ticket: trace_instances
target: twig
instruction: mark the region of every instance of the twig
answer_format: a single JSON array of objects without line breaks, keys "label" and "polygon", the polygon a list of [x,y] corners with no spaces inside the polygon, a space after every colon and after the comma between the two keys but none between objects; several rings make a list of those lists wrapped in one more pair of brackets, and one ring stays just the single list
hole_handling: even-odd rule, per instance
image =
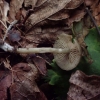
[{"label": "twig", "polygon": [[0,22],[7,30],[7,27],[4,23],[4,22],[0,20]]},{"label": "twig", "polygon": [[8,51],[13,52],[14,51],[14,47],[5,42],[4,43],[0,45],[0,48],[7,52]]},{"label": "twig", "polygon": [[96,23],[96,22],[91,13],[87,7],[85,7],[86,10],[94,24],[100,36],[100,31]]},{"label": "twig", "polygon": [[3,39],[4,42],[8,34],[8,31],[12,29],[11,28],[18,22],[18,20],[14,20],[9,26],[7,29]]}]

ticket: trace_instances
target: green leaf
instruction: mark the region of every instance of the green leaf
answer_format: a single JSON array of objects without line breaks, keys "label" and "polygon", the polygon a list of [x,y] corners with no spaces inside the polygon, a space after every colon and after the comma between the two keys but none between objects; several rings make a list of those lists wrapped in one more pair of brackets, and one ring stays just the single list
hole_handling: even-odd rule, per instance
[{"label": "green leaf", "polygon": [[48,78],[46,79],[49,79],[49,83],[50,85],[54,85],[58,83],[56,82],[58,82],[60,77],[56,72],[52,70],[48,70]]},{"label": "green leaf", "polygon": [[51,69],[48,69],[48,72],[46,78],[45,76],[45,80],[51,85],[54,85],[54,89],[55,93],[57,95],[56,98],[57,96],[56,100],[65,100],[61,98],[66,98],[66,95],[69,88],[69,80],[71,73],[72,72],[69,72],[65,71],[58,67],[55,61],[54,61],[49,65],[51,65]]},{"label": "green leaf", "polygon": [[85,40],[86,46],[87,44],[87,49],[93,61],[94,62],[86,67],[87,71],[87,74],[93,74],[100,75],[100,36],[97,31],[96,29],[92,29],[88,32],[90,33],[86,36]]}]

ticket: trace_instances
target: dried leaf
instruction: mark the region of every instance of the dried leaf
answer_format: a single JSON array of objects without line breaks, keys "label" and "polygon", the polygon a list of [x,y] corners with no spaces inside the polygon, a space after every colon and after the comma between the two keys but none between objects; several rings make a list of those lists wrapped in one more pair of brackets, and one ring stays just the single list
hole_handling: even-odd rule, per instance
[{"label": "dried leaf", "polygon": [[82,10],[75,10],[72,15],[69,16],[71,16],[68,20],[68,25],[70,25],[74,22],[78,22],[79,21],[84,17],[85,13],[84,9],[80,9]]},{"label": "dried leaf", "polygon": [[42,58],[37,56],[33,56],[32,58],[32,62],[33,61],[35,65],[38,69],[42,75],[46,75],[47,71],[45,60]]},{"label": "dried leaf", "polygon": [[1,1],[0,4],[0,12],[2,16],[2,18],[1,18],[4,23],[6,24],[7,18],[7,14],[9,10],[9,4],[5,1]]},{"label": "dried leaf", "polygon": [[54,14],[63,9],[66,5],[66,4],[70,2],[72,0],[49,0],[44,4],[42,5],[41,9],[39,9],[30,16],[29,19],[31,23],[33,26],[38,23],[44,20]]},{"label": "dried leaf", "polygon": [[24,3],[25,7],[33,6],[31,7],[34,8],[38,0],[24,0]]},{"label": "dried leaf", "polygon": [[[38,71],[36,67],[32,64],[23,63],[19,63],[13,66],[13,70],[16,70],[13,72],[14,82],[11,86],[10,89],[11,95],[11,99],[14,100],[19,100],[17,99],[23,100],[27,100],[27,99],[31,100],[35,99],[33,100],[37,100],[37,94],[40,93],[39,87],[38,89],[36,82],[35,84],[35,81],[38,76]],[[41,96],[43,97],[42,99],[45,97]]]},{"label": "dried leaf", "polygon": [[74,9],[79,7],[83,2],[83,0],[70,0],[72,1],[68,3],[66,7],[66,9]]},{"label": "dried leaf", "polygon": [[94,8],[93,9],[93,15],[96,21],[97,25],[100,25],[100,4],[99,4]]},{"label": "dried leaf", "polygon": [[70,89],[69,87],[68,98],[70,98],[66,100],[100,100],[100,91],[99,93],[100,89],[100,84],[99,86],[100,82],[100,76],[93,75],[89,76],[85,75],[84,73],[80,71],[77,71],[73,74],[72,75],[69,81],[70,81]]},{"label": "dried leaf", "polygon": [[97,3],[98,5],[99,0],[95,0],[95,3],[94,0],[84,0],[87,7],[88,6],[89,6],[93,8],[96,7]]},{"label": "dried leaf", "polygon": [[[47,99],[42,91],[40,91],[37,95],[37,100],[47,100]],[[33,99],[32,98],[32,100],[33,100]]]},{"label": "dried leaf", "polygon": [[36,7],[38,7],[42,5],[43,4],[49,0],[37,0]]},{"label": "dried leaf", "polygon": [[11,85],[12,80],[11,82],[12,79],[10,74],[9,76],[9,72],[4,71],[0,71],[0,100],[7,100],[7,90]]},{"label": "dried leaf", "polygon": [[68,10],[64,9],[60,11],[48,18],[50,20],[55,20],[56,21],[65,19],[69,18],[70,14],[69,16]]},{"label": "dried leaf", "polygon": [[16,19],[17,18],[15,18],[17,13],[19,12],[22,7],[23,1],[25,0],[11,0],[10,5],[9,16],[9,20],[12,21]]}]

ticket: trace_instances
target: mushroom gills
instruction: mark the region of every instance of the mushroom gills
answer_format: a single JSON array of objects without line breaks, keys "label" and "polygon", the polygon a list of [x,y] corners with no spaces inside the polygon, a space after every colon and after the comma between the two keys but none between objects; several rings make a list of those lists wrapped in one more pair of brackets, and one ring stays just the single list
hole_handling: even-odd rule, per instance
[{"label": "mushroom gills", "polygon": [[81,48],[79,44],[75,38],[72,43],[72,35],[68,35],[63,33],[59,35],[58,38],[55,43],[53,47],[56,48],[62,48],[63,49],[68,48],[69,50],[69,52],[65,54],[66,53],[59,53],[61,54],[54,53],[54,58],[57,64],[61,69],[65,70],[69,71],[67,70],[72,70],[73,69],[77,66],[80,61],[81,57]]}]

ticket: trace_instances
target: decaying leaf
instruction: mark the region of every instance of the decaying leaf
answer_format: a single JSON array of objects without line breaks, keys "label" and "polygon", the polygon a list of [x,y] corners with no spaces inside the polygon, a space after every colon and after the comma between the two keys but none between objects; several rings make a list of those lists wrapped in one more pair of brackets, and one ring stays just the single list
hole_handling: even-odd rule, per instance
[{"label": "decaying leaf", "polygon": [[17,13],[19,12],[22,7],[23,1],[25,0],[16,0],[18,1],[14,0],[11,0],[10,4],[9,15],[9,20],[12,21],[16,19],[17,18],[15,18]]},{"label": "decaying leaf", "polygon": [[95,3],[94,0],[84,0],[86,5],[86,6],[90,6],[91,8],[95,8],[99,1],[100,0],[95,0]]},{"label": "decaying leaf", "polygon": [[37,97],[37,95],[40,96],[39,98],[43,97],[41,98],[45,100],[46,100],[46,98],[44,94],[41,96],[40,93],[41,93],[36,83],[35,82],[36,78],[37,80],[38,75],[38,71],[36,67],[32,64],[28,63],[30,64],[24,63],[20,63],[16,64],[14,67],[13,65],[13,70],[15,70],[15,72],[13,72],[13,75],[14,79],[13,77],[14,82],[11,86],[10,88],[11,98],[13,100],[19,100],[17,99],[23,100],[27,100],[27,99],[31,100],[35,99],[33,100],[38,100]]},{"label": "decaying leaf", "polygon": [[37,0],[36,7],[38,7],[42,5],[43,4],[49,0]]},{"label": "decaying leaf", "polygon": [[91,11],[93,11],[93,15],[96,21],[97,25],[100,25],[100,4],[99,4]]},{"label": "decaying leaf", "polygon": [[72,1],[67,4],[66,9],[74,9],[80,6],[83,2],[83,0],[70,0]]},{"label": "decaying leaf", "polygon": [[48,18],[49,20],[53,20],[58,21],[56,20],[61,20],[69,18],[69,15],[68,10],[64,9],[60,11]]},{"label": "decaying leaf", "polygon": [[99,93],[100,89],[100,84],[99,86],[100,82],[100,76],[96,76],[94,75],[88,76],[84,74],[84,73],[80,71],[77,71],[73,74],[72,75],[69,81],[70,82],[70,86],[69,91],[67,94],[68,94],[68,96],[67,100],[100,100],[100,91]]},{"label": "decaying leaf", "polygon": [[79,21],[84,17],[85,13],[84,9],[78,9],[80,10],[75,10],[71,16],[68,20],[68,25],[70,25],[74,22],[78,22]]},{"label": "decaying leaf", "polygon": [[31,7],[34,8],[38,0],[24,0],[24,3],[25,7],[33,6]]},{"label": "decaying leaf", "polygon": [[42,5],[41,9],[39,9],[30,16],[29,19],[31,23],[33,26],[38,23],[44,20],[54,14],[63,9],[66,5],[67,4],[72,0],[49,0],[44,4]]},{"label": "decaying leaf", "polygon": [[6,25],[8,11],[9,11],[9,5],[5,0],[1,0],[0,3],[0,16],[2,16],[1,19]]},{"label": "decaying leaf", "polygon": [[7,90],[11,85],[12,81],[10,80],[12,80],[11,75],[10,76],[8,71],[0,71],[0,100],[7,100]]},{"label": "decaying leaf", "polygon": [[34,56],[33,58],[32,56],[32,61],[33,61],[35,65],[38,69],[42,75],[46,75],[47,71],[46,67],[46,63],[44,59],[40,57],[36,56]]}]

